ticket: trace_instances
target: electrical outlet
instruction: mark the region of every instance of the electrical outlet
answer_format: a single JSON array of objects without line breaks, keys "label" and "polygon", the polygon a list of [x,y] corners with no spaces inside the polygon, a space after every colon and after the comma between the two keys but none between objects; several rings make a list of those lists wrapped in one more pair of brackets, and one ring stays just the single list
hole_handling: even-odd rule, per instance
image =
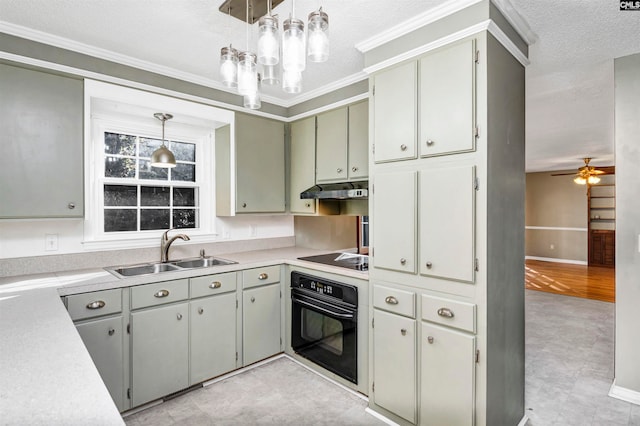
[{"label": "electrical outlet", "polygon": [[45,234],[45,251],[57,251],[58,249],[58,234]]}]

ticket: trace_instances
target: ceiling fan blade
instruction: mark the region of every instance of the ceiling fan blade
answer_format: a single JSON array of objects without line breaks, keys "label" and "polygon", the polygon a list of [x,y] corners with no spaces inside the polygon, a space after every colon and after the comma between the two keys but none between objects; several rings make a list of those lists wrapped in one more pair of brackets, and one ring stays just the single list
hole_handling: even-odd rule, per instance
[{"label": "ceiling fan blade", "polygon": [[551,174],[551,176],[559,176],[572,175],[576,175],[576,173],[575,172],[571,172],[569,173],[565,173]]},{"label": "ceiling fan blade", "polygon": [[595,167],[596,171],[598,171],[603,172],[600,174],[615,174],[615,166],[606,166],[602,167]]}]

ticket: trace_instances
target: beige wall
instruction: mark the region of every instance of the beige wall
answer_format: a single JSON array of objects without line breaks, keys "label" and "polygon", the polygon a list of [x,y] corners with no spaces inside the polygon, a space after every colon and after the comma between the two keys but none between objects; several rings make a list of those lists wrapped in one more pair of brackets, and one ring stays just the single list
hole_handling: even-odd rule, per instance
[{"label": "beige wall", "polygon": [[357,220],[356,216],[334,215],[336,216],[294,216],[294,228],[296,243],[297,246],[319,249],[334,250],[340,250],[353,248],[357,248]]},{"label": "beige wall", "polygon": [[[586,262],[588,257],[587,222],[587,204],[586,187],[573,183],[573,175],[559,176],[551,176],[561,172],[527,173],[526,182],[525,223],[528,228],[525,233],[525,256],[531,256],[567,260],[581,262]],[[531,229],[531,227],[543,227],[548,229]],[[572,230],[563,228],[578,228]],[[573,169],[565,172],[572,173]]]}]

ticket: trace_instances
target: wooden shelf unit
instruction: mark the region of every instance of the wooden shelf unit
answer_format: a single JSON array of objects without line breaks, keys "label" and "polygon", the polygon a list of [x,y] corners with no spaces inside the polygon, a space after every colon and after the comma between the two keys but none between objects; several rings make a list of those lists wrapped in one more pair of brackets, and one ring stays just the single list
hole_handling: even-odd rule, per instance
[{"label": "wooden shelf unit", "polygon": [[596,266],[615,267],[615,175],[605,175],[601,177],[601,183],[594,185],[589,185],[587,189],[588,205],[588,260],[589,266]]}]

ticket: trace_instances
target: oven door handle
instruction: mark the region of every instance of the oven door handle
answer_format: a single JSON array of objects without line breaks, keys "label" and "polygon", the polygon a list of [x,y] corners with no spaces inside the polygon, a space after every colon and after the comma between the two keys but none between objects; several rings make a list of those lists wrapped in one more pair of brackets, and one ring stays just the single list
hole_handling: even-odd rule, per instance
[{"label": "oven door handle", "polygon": [[296,297],[292,298],[293,302],[300,304],[327,314],[335,317],[347,319],[353,319],[355,314],[348,314],[336,312],[316,305],[302,300]]}]

